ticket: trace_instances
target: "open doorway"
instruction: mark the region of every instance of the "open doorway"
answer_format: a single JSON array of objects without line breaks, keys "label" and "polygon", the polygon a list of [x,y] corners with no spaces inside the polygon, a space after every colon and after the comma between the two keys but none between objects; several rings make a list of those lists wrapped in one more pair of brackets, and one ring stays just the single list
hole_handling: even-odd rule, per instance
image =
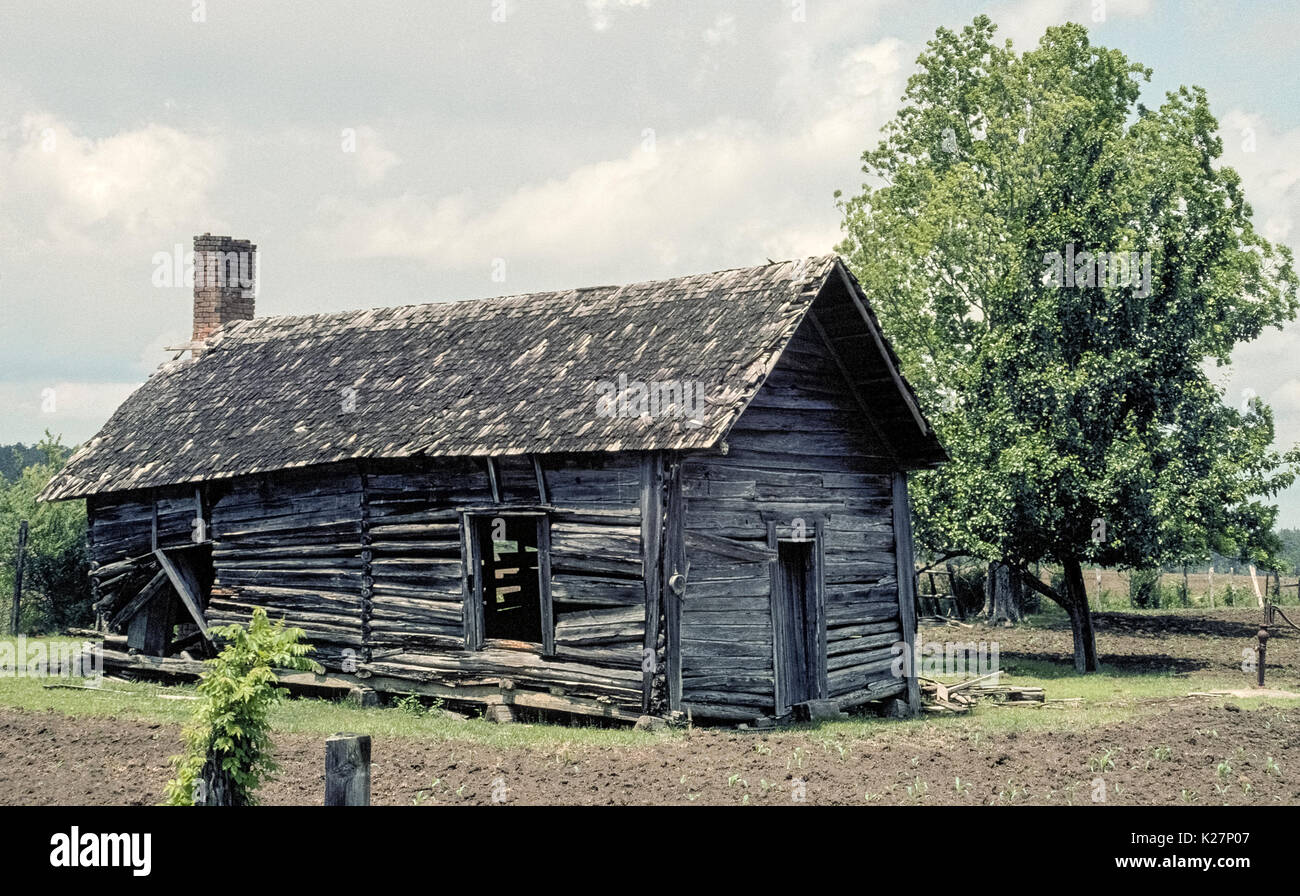
[{"label": "open doorway", "polygon": [[781,541],[777,545],[777,566],[773,599],[774,642],[778,693],[782,711],[791,706],[821,697],[824,663],[821,629],[823,624],[818,603],[814,541]]}]

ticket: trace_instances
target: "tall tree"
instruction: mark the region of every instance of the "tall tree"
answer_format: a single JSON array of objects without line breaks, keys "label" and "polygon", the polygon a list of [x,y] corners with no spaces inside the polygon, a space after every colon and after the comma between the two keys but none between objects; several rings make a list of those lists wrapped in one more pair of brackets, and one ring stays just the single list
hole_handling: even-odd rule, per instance
[{"label": "tall tree", "polygon": [[[983,15],[959,33],[940,28],[921,56],[898,111],[877,148],[862,155],[867,182],[858,196],[841,201],[846,238],[840,247],[872,301],[954,460],[942,469],[917,477],[918,535],[932,547],[960,550],[1019,569],[1025,584],[1058,603],[1071,618],[1077,670],[1097,669],[1096,644],[1081,571],[1084,563],[1125,568],[1156,566],[1226,548],[1264,561],[1276,510],[1266,500],[1291,482],[1300,451],[1274,452],[1272,414],[1257,398],[1244,412],[1225,405],[1206,368],[1228,363],[1234,346],[1296,316],[1297,280],[1288,248],[1270,244],[1255,231],[1237,172],[1216,163],[1223,147],[1203,89],[1182,87],[1155,110],[1139,103],[1140,87],[1151,71],[1115,50],[1091,46],[1086,28],[1073,24],[1048,29],[1037,48],[1021,54],[994,39],[995,26]],[[1036,560],[1061,565],[1064,582],[1055,588],[1027,572]]]},{"label": "tall tree", "polygon": [[21,520],[29,520],[30,532],[25,561],[23,627],[25,631],[41,633],[89,623],[93,620],[88,554],[86,546],[86,515],[84,502],[38,503],[35,498],[66,461],[72,450],[47,431],[46,436],[32,451],[39,460],[28,462],[13,483],[0,478],[0,605],[2,618],[9,619],[15,570],[14,544]]}]

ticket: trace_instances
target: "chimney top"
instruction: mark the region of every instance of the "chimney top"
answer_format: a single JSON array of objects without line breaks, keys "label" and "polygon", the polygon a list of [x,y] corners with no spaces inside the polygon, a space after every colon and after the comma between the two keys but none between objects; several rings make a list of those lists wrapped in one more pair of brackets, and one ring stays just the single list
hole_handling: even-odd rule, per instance
[{"label": "chimney top", "polygon": [[230,322],[253,319],[256,287],[256,245],[250,241],[206,233],[194,237],[194,262],[195,274],[193,316],[193,342],[202,342],[218,329]]}]

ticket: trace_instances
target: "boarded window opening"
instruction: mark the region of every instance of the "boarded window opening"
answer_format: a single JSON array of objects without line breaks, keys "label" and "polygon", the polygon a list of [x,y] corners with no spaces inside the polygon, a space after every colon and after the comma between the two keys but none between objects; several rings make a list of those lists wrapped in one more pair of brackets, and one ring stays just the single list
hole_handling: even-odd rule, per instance
[{"label": "boarded window opening", "polygon": [[478,541],[482,590],[483,636],[487,639],[544,644],[543,625],[544,613],[538,540],[539,522],[536,517],[523,516],[475,517],[475,534]]}]

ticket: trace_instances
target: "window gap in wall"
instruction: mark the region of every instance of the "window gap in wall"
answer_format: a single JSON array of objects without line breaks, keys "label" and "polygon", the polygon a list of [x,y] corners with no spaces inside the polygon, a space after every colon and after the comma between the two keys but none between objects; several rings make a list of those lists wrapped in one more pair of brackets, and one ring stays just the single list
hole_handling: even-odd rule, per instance
[{"label": "window gap in wall", "polygon": [[476,532],[480,548],[483,603],[483,635],[486,639],[541,644],[543,640],[542,619],[542,592],[540,580],[537,518],[528,516],[476,517]]}]

